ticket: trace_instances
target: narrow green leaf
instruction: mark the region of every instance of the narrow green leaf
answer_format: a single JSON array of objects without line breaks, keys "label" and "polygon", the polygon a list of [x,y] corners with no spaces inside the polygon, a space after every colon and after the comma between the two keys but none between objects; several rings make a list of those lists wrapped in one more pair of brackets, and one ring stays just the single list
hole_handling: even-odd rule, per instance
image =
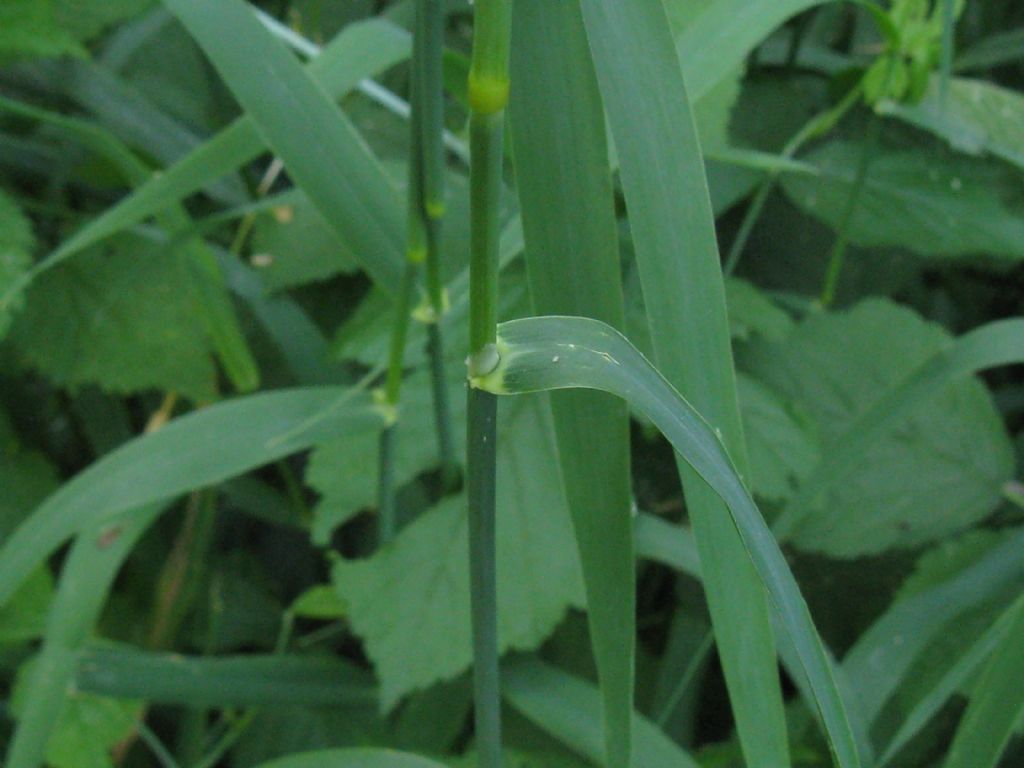
[{"label": "narrow green leaf", "polygon": [[263,655],[205,657],[189,657],[178,654],[147,652],[128,648],[97,646],[85,649],[79,656],[74,681],[80,690],[112,697],[144,700],[152,703],[195,707],[288,706],[377,706],[377,689],[370,674],[333,657]]},{"label": "narrow green leaf", "polygon": [[[586,29],[620,162],[622,180],[656,360],[668,379],[719,428],[742,472],[746,473],[746,454],[738,406],[721,267],[701,151],[678,57],[661,0],[626,0],[615,3],[581,0]],[[749,763],[784,767],[789,761],[784,712],[767,599],[718,498],[683,461],[679,463],[684,490],[702,559],[705,589],[741,742]],[[731,19],[726,28],[738,29]],[[688,30],[699,26],[700,18]]]},{"label": "narrow green leaf", "polygon": [[258,768],[446,768],[442,764],[412,754],[382,749],[340,749],[334,750],[301,753],[261,764]]},{"label": "narrow green leaf", "polygon": [[22,213],[15,202],[4,192],[0,189],[0,293],[12,292],[12,301],[0,304],[0,340],[6,335],[12,315],[22,302],[21,292],[16,287],[32,264],[32,251],[35,241],[30,222]]},{"label": "narrow green leaf", "polygon": [[[537,313],[591,316],[621,330],[625,326],[614,202],[603,108],[578,4],[533,0],[517,0],[513,18],[511,132],[531,294]],[[588,599],[588,619],[601,688],[607,765],[614,768],[630,766],[635,622],[635,573],[632,534],[628,413],[625,404],[603,393],[578,391],[553,394],[551,398],[561,471],[573,520]]]},{"label": "narrow green leaf", "polygon": [[278,40],[265,29],[242,0],[226,0],[213,4],[197,0],[165,0],[167,6],[195,37],[273,151],[281,157],[292,177],[346,242],[374,281],[389,292],[397,291],[404,261],[403,214],[399,196],[353,125]]},{"label": "narrow green leaf", "polygon": [[0,605],[4,604],[32,570],[72,535],[110,521],[121,513],[215,483],[306,448],[342,431],[371,430],[383,423],[366,392],[332,388],[283,390],[232,400],[180,418],[155,433],[137,438],[101,459],[51,495],[4,543],[0,551]]},{"label": "narrow green leaf", "polygon": [[1010,610],[1009,626],[984,670],[957,731],[945,763],[945,768],[995,768],[1003,751],[1024,711],[1024,652],[1024,596]]},{"label": "narrow green leaf", "polygon": [[[581,318],[547,317],[512,321],[499,326],[499,349],[503,362],[494,374],[472,380],[471,384],[504,394],[579,387],[598,389],[618,395],[652,421],[669,440],[680,455],[726,505],[731,522],[726,520],[739,533],[745,551],[740,555],[752,564],[770,598],[780,623],[790,639],[840,766],[860,766],[860,760],[830,661],[797,584],[776,541],[749,494],[719,434],[621,334],[597,321]],[[708,565],[702,553],[702,567],[706,580]]]},{"label": "narrow green leaf", "polygon": [[719,0],[712,4],[690,24],[685,29],[678,39],[679,56],[691,100],[695,102],[710,91],[738,65],[744,61],[749,53],[773,31],[791,17],[807,9],[821,4],[828,0]]},{"label": "narrow green leaf", "polygon": [[[503,695],[507,702],[535,724],[560,740],[577,753],[602,766],[608,766],[600,724],[602,717],[601,693],[588,683],[535,659],[520,659],[505,664],[502,671]],[[655,725],[637,713],[630,711],[635,742],[634,765],[646,768],[697,768],[697,763],[688,753],[670,739]]]},{"label": "narrow green leaf", "polygon": [[977,640],[961,655],[936,684],[918,702],[900,725],[899,729],[887,745],[879,761],[880,766],[889,763],[899,752],[970,678],[981,665],[1006,638],[1013,619],[1018,611],[1018,605],[1013,605]]},{"label": "narrow green leaf", "polygon": [[959,72],[966,71],[984,70],[1004,65],[1024,58],[1024,28],[1016,28],[1009,30],[995,33],[975,43],[970,47],[959,54],[954,63],[954,70]]},{"label": "narrow green leaf", "polygon": [[125,559],[140,536],[164,509],[163,505],[153,504],[134,510],[130,516],[110,521],[110,525],[96,525],[77,539],[62,570],[60,582],[49,614],[42,648],[28,671],[28,678],[18,697],[18,724],[9,746],[5,763],[10,768],[35,768],[43,763],[52,734],[59,725],[74,678],[79,652],[98,621],[112,583]]},{"label": "narrow green leaf", "polygon": [[993,596],[1019,582],[1024,576],[1024,565],[1019,554],[1024,544],[1024,531],[1015,534],[976,563],[950,579],[915,596],[898,602],[872,624],[842,660],[842,669],[855,691],[860,713],[869,723],[877,719],[884,705],[912,669],[914,663],[942,630],[959,616],[972,608],[983,604]]}]

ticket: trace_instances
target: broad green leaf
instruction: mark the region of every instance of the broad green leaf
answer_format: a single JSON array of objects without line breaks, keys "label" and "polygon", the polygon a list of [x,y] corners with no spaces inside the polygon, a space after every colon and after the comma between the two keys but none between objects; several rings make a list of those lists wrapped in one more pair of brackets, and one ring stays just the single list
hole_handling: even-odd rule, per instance
[{"label": "broad green leaf", "polygon": [[194,312],[189,275],[180,257],[161,247],[134,237],[124,237],[105,244],[41,276],[26,292],[26,305],[11,328],[11,340],[20,358],[29,366],[69,389],[93,383],[110,392],[129,393],[150,389],[177,391],[196,401],[213,399],[216,391],[216,374],[204,328]]},{"label": "broad green leaf", "polygon": [[[738,406],[721,267],[701,150],[675,44],[661,0],[625,0],[615,3],[581,0],[586,30],[619,159],[622,181],[656,361],[669,380],[719,428],[742,472],[746,472],[746,454]],[[687,504],[702,557],[704,585],[739,735],[749,762],[782,766],[789,761],[781,690],[766,596],[718,497],[684,462],[678,461]],[[700,18],[686,29],[699,27]]]},{"label": "broad green leaf", "polygon": [[[518,0],[513,17],[510,114],[512,142],[532,303],[536,313],[591,316],[622,330],[625,324],[614,200],[603,107],[578,4],[536,0]],[[558,461],[573,522],[587,596],[589,628],[601,686],[607,765],[611,768],[630,766],[636,600],[636,585],[632,533],[628,410],[624,403],[600,392],[562,392],[551,395]]]},{"label": "broad green leaf", "polygon": [[[186,238],[183,242],[174,243],[182,256],[184,276],[192,289],[191,296],[195,310],[220,358],[231,381],[239,391],[249,391],[258,385],[259,374],[223,285],[223,279],[214,256],[203,240]],[[110,162],[127,184],[141,184],[148,174],[148,166],[114,135],[90,122],[0,97],[3,109],[57,128]],[[56,262],[51,258],[32,266],[31,270],[21,275],[0,296],[0,311],[18,296],[37,275]],[[180,206],[173,206],[157,215],[160,225],[171,232],[191,229],[191,223],[188,212]]]},{"label": "broad green leaf", "polygon": [[345,245],[305,195],[299,194],[290,202],[273,209],[270,215],[260,216],[253,227],[250,262],[270,290],[280,290],[327,278],[339,274],[348,274],[359,268]]},{"label": "broad green leaf", "polygon": [[[35,242],[31,224],[11,198],[0,189],[0,294],[16,290],[15,286],[32,264],[32,252]],[[22,303],[21,292],[12,293],[12,300],[0,306],[0,340],[5,336],[10,324],[13,313],[19,309]]]},{"label": "broad green leaf", "polygon": [[150,505],[136,510],[128,517],[88,529],[76,540],[63,567],[39,654],[24,668],[20,690],[15,692],[18,724],[7,751],[5,764],[11,768],[37,768],[45,759],[58,768],[104,768],[110,765],[109,748],[126,736],[137,716],[138,706],[78,692],[73,683],[80,652],[97,623],[115,577],[140,536],[163,510],[163,505]]},{"label": "broad green leaf", "polygon": [[[968,527],[991,513],[1000,499],[1001,487],[1013,471],[1012,449],[989,394],[978,381],[967,379],[951,384],[929,402],[919,401],[909,414],[892,419],[860,455],[848,457],[842,468],[843,476],[815,495],[813,507],[803,504],[808,484],[800,488],[800,522],[796,524],[795,510],[778,521],[776,530],[802,549],[846,557],[875,553],[894,547],[915,547]],[[883,300],[866,300],[849,311],[809,316],[785,342],[753,346],[745,365],[761,380],[815,418],[827,462],[847,432],[926,361],[950,347],[951,339],[945,331],[924,321],[912,311]],[[821,471],[817,467],[807,481]]]},{"label": "broad green leaf", "polygon": [[263,706],[274,707],[303,705],[313,707],[376,706],[377,693],[371,675],[338,659],[326,656],[250,655],[203,657],[189,657],[178,654],[148,652],[124,647],[93,646],[84,650],[80,656],[74,678],[76,686],[83,691],[123,699],[137,699],[159,704],[217,707]]},{"label": "broad green leaf", "polygon": [[1011,609],[1006,634],[998,643],[984,669],[981,678],[958,728],[945,763],[944,768],[995,768],[1024,710],[1024,652],[1024,596]]},{"label": "broad green leaf", "polygon": [[261,764],[260,768],[445,768],[442,764],[415,755],[390,750],[347,749],[302,753]]},{"label": "broad green leaf", "polygon": [[883,113],[894,116],[945,139],[953,148],[971,155],[991,154],[1024,170],[1024,97],[1021,93],[985,81],[956,78],[950,81],[948,93],[943,101],[938,83],[934,79],[926,98],[917,104],[901,104],[885,102],[880,106]]},{"label": "broad green leaf", "polygon": [[[400,697],[440,680],[449,679],[466,669],[472,661],[469,612],[468,552],[464,495],[450,496],[403,528],[393,544],[366,560],[336,562],[332,580],[349,608],[349,619],[377,669],[383,707],[391,709]],[[498,562],[499,649],[535,649],[555,627],[570,606],[583,607],[583,591],[570,522],[556,465],[556,451],[544,400],[533,398],[513,403],[498,421]]]},{"label": "broad green leaf", "polygon": [[[227,0],[211,5],[200,0],[164,0],[167,6],[195,37],[273,151],[281,157],[291,176],[348,244],[372,279],[387,291],[395,291],[400,282],[403,259],[403,216],[398,194],[352,124],[278,40],[265,29],[242,0]],[[254,59],[260,62],[259,70],[252,68]]]},{"label": "broad green leaf", "polygon": [[[606,766],[601,727],[601,703],[599,691],[589,684],[560,670],[533,659],[518,659],[504,665],[502,672],[502,689],[504,698],[517,710],[534,723],[592,762]],[[697,762],[649,721],[637,713],[631,713],[634,736],[634,764],[646,768],[697,768]]]},{"label": "broad green leaf", "polygon": [[959,617],[1019,583],[1024,576],[1024,567],[1019,554],[1024,543],[1024,532],[1017,531],[978,562],[953,577],[915,596],[897,602],[866,631],[843,659],[842,668],[846,678],[855,690],[861,714],[869,722],[877,720],[885,703],[907,677],[915,662],[941,632]]},{"label": "broad green leaf", "polygon": [[68,31],[58,22],[53,0],[5,0],[0,6],[0,61],[11,58],[54,57],[68,54],[83,56],[85,51]]},{"label": "broad green leaf", "polygon": [[[1024,219],[1021,215],[1017,177],[1005,168],[964,157],[936,156],[933,150],[917,149],[880,151],[871,161],[856,209],[846,229],[850,242],[863,247],[899,246],[923,257],[960,257],[986,255],[1016,260],[1024,257]],[[782,188],[801,209],[835,227],[844,216],[862,152],[860,144],[834,140],[804,158],[819,167],[819,176],[787,175],[781,181]]]},{"label": "broad green leaf", "polygon": [[306,448],[342,431],[354,434],[379,427],[382,421],[366,392],[336,388],[314,388],[271,392],[227,401],[173,421],[157,432],[137,438],[92,465],[48,498],[0,547],[0,605],[4,604],[32,570],[74,534],[111,521],[121,513],[216,483]]},{"label": "broad green leaf", "polygon": [[[742,540],[744,556],[751,562],[776,611],[778,623],[790,639],[798,665],[809,686],[832,748],[841,766],[860,766],[860,761],[844,704],[836,684],[829,656],[821,642],[795,580],[776,541],[746,489],[719,434],[624,337],[606,325],[590,319],[549,317],[520,320],[500,324],[498,335],[501,363],[494,373],[470,383],[504,395],[567,388],[593,388],[619,395],[653,422],[669,440],[678,453],[725,503],[732,523]],[[701,559],[705,580],[708,566],[702,552]]]},{"label": "broad green leaf", "polygon": [[750,473],[747,483],[754,495],[772,501],[786,500],[792,495],[799,481],[807,476],[818,461],[821,449],[816,427],[806,414],[799,413],[771,391],[754,379],[741,374],[737,377],[738,391],[750,465]]}]

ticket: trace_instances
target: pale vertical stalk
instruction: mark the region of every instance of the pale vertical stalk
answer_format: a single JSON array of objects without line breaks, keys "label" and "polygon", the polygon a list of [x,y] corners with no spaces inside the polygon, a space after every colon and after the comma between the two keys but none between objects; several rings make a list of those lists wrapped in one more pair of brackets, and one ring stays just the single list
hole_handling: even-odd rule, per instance
[{"label": "pale vertical stalk", "polygon": [[[499,362],[496,342],[499,211],[501,189],[504,112],[509,92],[508,66],[510,43],[511,0],[476,0],[472,61],[469,76],[471,178],[470,347],[469,376],[482,376],[494,370]],[[495,515],[496,447],[496,397],[492,394],[470,387],[468,394],[467,467],[472,623],[474,658],[475,726],[479,768],[499,768],[501,760],[500,698],[498,664]]]}]

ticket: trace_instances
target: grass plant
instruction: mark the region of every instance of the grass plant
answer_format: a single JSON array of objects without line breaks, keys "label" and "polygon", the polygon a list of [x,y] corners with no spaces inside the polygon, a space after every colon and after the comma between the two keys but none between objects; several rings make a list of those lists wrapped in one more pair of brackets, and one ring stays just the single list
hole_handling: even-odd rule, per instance
[{"label": "grass plant", "polygon": [[385,0],[373,3],[225,0],[10,2],[0,33],[0,682],[5,694],[0,744],[10,768],[392,767],[645,768],[1001,768],[1021,761],[1024,522],[1019,503],[1024,321],[1019,318],[1024,127],[1023,11],[1010,3],[787,0]]}]

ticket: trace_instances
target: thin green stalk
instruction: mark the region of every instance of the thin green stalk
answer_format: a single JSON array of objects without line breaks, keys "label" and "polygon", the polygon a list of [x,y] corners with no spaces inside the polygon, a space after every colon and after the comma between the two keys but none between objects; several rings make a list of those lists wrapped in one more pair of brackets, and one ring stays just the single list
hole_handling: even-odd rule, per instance
[{"label": "thin green stalk", "polygon": [[443,488],[449,491],[457,482],[457,467],[444,365],[444,346],[439,323],[448,309],[448,298],[441,278],[440,259],[443,237],[443,218],[445,214],[445,173],[443,59],[444,3],[440,0],[417,0],[416,34],[419,40],[416,52],[417,74],[416,78],[421,108],[418,123],[414,122],[413,130],[419,129],[421,185],[421,198],[418,210],[422,216],[426,235],[426,285],[429,321],[427,351],[431,366],[435,421]]},{"label": "thin green stalk", "polygon": [[427,230],[422,213],[423,181],[422,136],[422,98],[418,72],[422,51],[422,34],[414,36],[412,62],[413,72],[411,93],[410,140],[406,234],[406,261],[396,301],[385,386],[380,396],[380,403],[386,414],[386,424],[380,435],[378,477],[378,543],[383,546],[393,539],[397,531],[394,478],[395,434],[403,373],[403,364],[415,286],[420,265],[425,260],[427,248]]},{"label": "thin green stalk", "polygon": [[823,288],[819,300],[821,307],[829,307],[833,303],[846,252],[849,242],[849,225],[858,207],[871,161],[877,150],[882,124],[880,117],[875,113],[871,118],[866,133],[865,141],[859,161],[850,195],[837,229],[836,239],[832,248]]},{"label": "thin green stalk", "polygon": [[[499,362],[496,340],[498,259],[500,233],[499,210],[502,174],[504,112],[509,92],[509,61],[511,30],[511,0],[478,0],[475,6],[474,40],[469,78],[471,176],[470,181],[471,250],[470,271],[470,377],[481,376],[494,370]],[[495,511],[497,401],[494,395],[472,387],[468,388],[467,477],[472,628],[474,656],[475,725],[479,768],[498,768],[501,764],[500,698],[498,664]]]},{"label": "thin green stalk", "polygon": [[[823,135],[835,127],[857,102],[862,92],[862,85],[858,84],[836,105],[810,119],[790,140],[783,149],[781,155],[783,159],[792,159],[801,148],[808,142]],[[767,200],[775,185],[780,174],[777,170],[768,173],[757,190],[746,212],[739,229],[731,245],[724,267],[725,274],[730,275],[734,272]]]},{"label": "thin green stalk", "polygon": [[694,683],[698,673],[705,663],[714,645],[714,632],[709,630],[705,634],[700,644],[693,654],[689,663],[663,706],[653,719],[659,727],[664,728],[668,721],[687,692]]},{"label": "thin green stalk", "polygon": [[[413,292],[422,251],[411,245],[397,300],[389,354],[389,361],[385,384],[379,403],[385,414],[385,425],[381,433],[379,446],[378,505],[378,542],[382,545],[392,540],[397,530],[395,514],[394,459],[395,432],[397,421],[403,371],[403,362],[411,310]],[[416,242],[418,226],[412,225],[410,229],[410,243]]]}]

